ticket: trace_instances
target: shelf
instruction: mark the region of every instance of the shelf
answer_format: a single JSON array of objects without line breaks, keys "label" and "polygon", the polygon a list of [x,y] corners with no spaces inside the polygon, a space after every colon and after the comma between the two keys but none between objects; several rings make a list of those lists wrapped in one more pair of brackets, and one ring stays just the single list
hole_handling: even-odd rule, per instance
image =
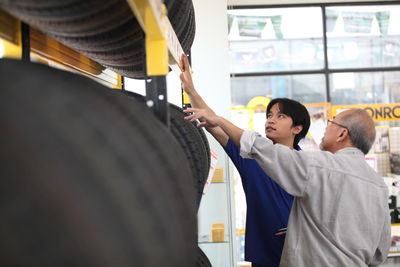
[{"label": "shelf", "polygon": [[389,252],[388,257],[399,257],[400,255],[400,251],[398,252]]},{"label": "shelf", "polygon": [[211,236],[207,235],[201,236],[198,237],[198,243],[201,244],[206,244],[221,243],[219,244],[224,243],[229,243],[229,235],[225,234],[224,239],[226,241],[218,242],[213,242],[209,240],[211,240]]},{"label": "shelf", "polygon": [[229,241],[217,242],[206,241],[202,242],[198,242],[198,244],[229,244]]}]

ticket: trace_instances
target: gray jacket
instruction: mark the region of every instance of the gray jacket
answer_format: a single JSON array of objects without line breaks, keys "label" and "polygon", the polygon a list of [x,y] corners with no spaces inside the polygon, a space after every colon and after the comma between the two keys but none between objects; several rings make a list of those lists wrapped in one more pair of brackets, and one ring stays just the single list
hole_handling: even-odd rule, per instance
[{"label": "gray jacket", "polygon": [[388,190],[381,177],[367,164],[361,151],[355,148],[345,148],[333,154],[329,152],[298,152],[280,144],[275,145],[269,140],[252,131],[245,131],[241,138],[241,156],[248,158],[254,158],[269,176],[291,195],[295,196],[289,220],[287,233],[280,266],[306,267],[343,266],[377,266],[385,260],[389,251],[391,238],[390,229],[390,220],[388,204]]}]

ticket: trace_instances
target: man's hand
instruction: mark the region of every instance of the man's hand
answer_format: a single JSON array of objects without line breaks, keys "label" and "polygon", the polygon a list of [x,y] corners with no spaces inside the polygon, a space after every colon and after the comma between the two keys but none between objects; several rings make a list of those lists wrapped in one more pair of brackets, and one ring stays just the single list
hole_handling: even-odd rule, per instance
[{"label": "man's hand", "polygon": [[181,61],[183,70],[181,74],[180,73],[180,78],[182,83],[182,87],[184,91],[188,94],[195,92],[194,84],[192,78],[191,72],[188,59],[186,55],[184,53],[181,58]]},{"label": "man's hand", "polygon": [[198,108],[189,108],[183,111],[189,113],[193,113],[193,114],[185,117],[186,120],[194,121],[198,118],[201,122],[196,126],[201,127],[219,127],[224,133],[224,139],[225,145],[228,137],[240,148],[240,140],[242,135],[244,131],[227,120],[215,114],[215,112],[209,108],[200,109]]},{"label": "man's hand", "polygon": [[192,113],[194,114],[185,117],[186,120],[194,121],[198,119],[198,120],[202,121],[196,126],[201,127],[214,127],[219,126],[220,117],[216,115],[214,111],[208,108],[206,109],[191,108],[187,108],[187,109],[183,111],[186,113]]}]

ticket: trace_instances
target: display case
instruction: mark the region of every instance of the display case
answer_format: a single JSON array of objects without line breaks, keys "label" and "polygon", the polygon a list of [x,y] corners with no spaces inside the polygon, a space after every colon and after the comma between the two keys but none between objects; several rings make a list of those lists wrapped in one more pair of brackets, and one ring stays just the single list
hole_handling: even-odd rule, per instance
[{"label": "display case", "polygon": [[229,159],[222,147],[208,134],[207,134],[211,149],[217,156],[216,166],[213,177],[206,186],[201,202],[198,215],[198,240],[199,246],[208,257],[213,267],[224,267],[235,266],[236,258],[235,248],[236,248],[234,231],[233,227],[234,209],[230,176],[231,171],[230,166]]}]

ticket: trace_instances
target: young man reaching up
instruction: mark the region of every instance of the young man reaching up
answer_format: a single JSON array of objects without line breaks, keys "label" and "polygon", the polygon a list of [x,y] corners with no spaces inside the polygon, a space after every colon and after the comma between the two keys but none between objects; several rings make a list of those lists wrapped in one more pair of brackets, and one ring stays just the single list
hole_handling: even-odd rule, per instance
[{"label": "young man reaching up", "polygon": [[[275,267],[279,266],[290,210],[292,206],[293,197],[286,192],[265,173],[254,159],[245,159],[240,156],[239,148],[220,127],[208,127],[206,128],[223,147],[240,174],[246,198],[247,206],[245,243],[245,260],[252,262],[252,267]],[[299,150],[298,142],[306,135],[310,125],[310,117],[305,107],[296,101],[284,98],[279,98],[271,101],[267,107],[265,129],[266,136],[275,143],[294,149]],[[180,75],[183,87],[190,99],[193,108],[206,108],[207,106],[195,89],[189,69],[187,57],[183,56],[182,60],[185,71]]]}]

